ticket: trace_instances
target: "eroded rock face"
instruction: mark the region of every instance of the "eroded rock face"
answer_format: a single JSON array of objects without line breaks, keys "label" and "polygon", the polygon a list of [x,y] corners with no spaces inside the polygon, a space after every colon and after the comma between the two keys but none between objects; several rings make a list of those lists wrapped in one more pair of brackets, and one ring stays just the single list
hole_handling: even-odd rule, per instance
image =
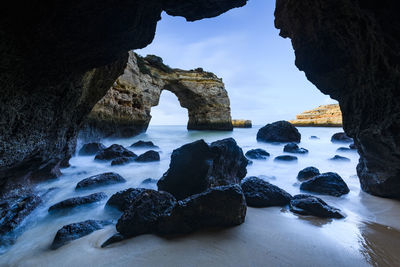
[{"label": "eroded rock face", "polygon": [[362,189],[369,193],[380,196],[396,198],[400,197],[400,97],[400,63],[398,51],[400,51],[400,18],[398,14],[400,3],[394,0],[380,1],[347,0],[329,1],[319,0],[303,1],[277,0],[275,15],[275,25],[280,31],[280,36],[290,38],[295,51],[296,59],[296,66],[305,73],[308,79],[313,83],[324,93],[339,101],[343,117],[343,126],[347,134],[354,139],[360,155],[360,159],[357,169]]},{"label": "eroded rock face", "polygon": [[289,122],[296,126],[300,126],[323,127],[342,127],[342,114],[340,108],[338,104],[331,104],[329,105],[322,105],[317,108],[310,110],[305,111],[298,115],[296,115],[296,120],[290,120]]},{"label": "eroded rock face", "polygon": [[107,93],[94,107],[88,118],[81,135],[85,136],[104,137],[112,136],[117,137],[126,137],[135,135],[146,130],[151,118],[150,112],[152,107],[158,105],[162,90],[172,91],[178,98],[182,107],[188,109],[189,118],[188,129],[232,130],[232,125],[230,111],[230,102],[222,80],[212,73],[204,71],[200,68],[189,71],[171,68],[163,63],[162,59],[156,56],[142,57],[130,51],[128,63],[123,75],[119,77],[113,86]]}]

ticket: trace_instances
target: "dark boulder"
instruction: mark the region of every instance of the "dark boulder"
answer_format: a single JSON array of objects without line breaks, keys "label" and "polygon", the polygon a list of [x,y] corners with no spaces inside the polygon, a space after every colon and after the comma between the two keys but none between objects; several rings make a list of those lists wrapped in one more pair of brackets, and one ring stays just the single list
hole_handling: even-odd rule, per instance
[{"label": "dark boulder", "polygon": [[213,187],[199,194],[193,195],[183,200],[178,202],[169,214],[160,218],[157,227],[157,232],[160,234],[167,234],[188,233],[201,228],[210,227],[229,227],[238,225],[244,222],[247,208],[245,198],[240,186],[236,184],[232,184],[232,185]]},{"label": "dark boulder", "polygon": [[158,152],[153,150],[151,150],[142,154],[135,159],[135,161],[140,162],[147,162],[160,161],[160,156]]},{"label": "dark boulder", "polygon": [[316,168],[311,166],[312,167],[307,167],[302,170],[298,173],[297,178],[300,181],[305,181],[310,179],[318,175],[320,175],[320,171]]},{"label": "dark boulder", "polygon": [[271,155],[266,151],[262,149],[253,149],[246,152],[245,156],[251,159],[265,160],[266,159]]},{"label": "dark boulder", "polygon": [[89,195],[81,197],[75,197],[67,199],[56,204],[51,206],[48,210],[49,212],[61,210],[65,209],[69,209],[84,205],[90,204],[93,203],[98,202],[107,198],[106,194],[102,192],[98,192],[100,193],[96,193]]},{"label": "dark boulder", "polygon": [[309,180],[302,183],[300,187],[301,190],[323,194],[330,195],[338,197],[345,194],[349,193],[349,189],[347,185],[341,177],[336,173],[331,172],[327,172],[319,175]]},{"label": "dark boulder", "polygon": [[157,184],[158,180],[156,179],[150,178],[146,178],[148,179],[143,180],[140,185],[142,187],[148,189],[155,189],[156,191],[157,187]]},{"label": "dark boulder", "polygon": [[347,136],[347,134],[343,132],[338,132],[340,133],[335,133],[331,138],[331,142],[336,143],[352,143],[353,141],[353,139],[351,137]]},{"label": "dark boulder", "polygon": [[159,218],[163,216],[167,216],[175,206],[177,202],[173,196],[167,192],[161,192],[149,189],[147,189],[139,194],[134,202],[130,204],[118,221],[116,227],[117,231],[125,237],[130,237],[142,234],[151,233],[156,231]]},{"label": "dark boulder", "polygon": [[141,188],[131,188],[124,190],[116,193],[112,195],[108,201],[107,200],[106,206],[111,206],[116,208],[121,211],[125,211],[131,204],[133,202],[134,202],[139,194],[146,190],[147,189]]},{"label": "dark boulder", "polygon": [[299,143],[301,139],[301,135],[298,131],[297,128],[290,123],[286,121],[278,121],[271,124],[268,124],[260,129],[257,134],[257,141],[272,142],[294,142]]},{"label": "dark boulder", "polygon": [[234,139],[230,138],[214,142],[210,146],[202,140],[187,144],[173,151],[171,158],[170,167],[157,184],[159,190],[169,192],[174,195],[177,199],[182,199],[191,195],[202,192],[211,187],[216,186],[237,183],[245,176],[247,172],[246,168],[248,161],[244,155],[242,150],[236,143]]},{"label": "dark boulder", "polygon": [[310,136],[310,139],[315,139],[316,140],[317,139],[321,139],[319,137],[315,136]]},{"label": "dark boulder", "polygon": [[142,184],[148,184],[157,183],[158,180],[156,179],[151,178],[147,178],[140,183]]},{"label": "dark boulder", "polygon": [[295,156],[287,155],[280,155],[282,156],[278,156],[274,158],[274,161],[289,161],[289,162],[293,161],[297,161],[299,159]]},{"label": "dark boulder", "polygon": [[121,157],[117,158],[113,160],[112,159],[111,166],[113,166],[124,165],[134,161],[135,158],[133,157]]},{"label": "dark boulder", "polygon": [[151,141],[145,141],[139,140],[141,141],[138,141],[131,145],[130,147],[137,148],[159,148],[158,146],[154,145],[155,144]]},{"label": "dark boulder", "polygon": [[357,150],[357,149],[354,143],[351,143],[349,146],[349,148],[353,150]]},{"label": "dark boulder", "polygon": [[347,152],[352,151],[352,149],[348,147],[340,147],[335,151],[340,152]]},{"label": "dark boulder", "polygon": [[75,189],[90,189],[102,186],[126,182],[126,181],[123,177],[116,173],[110,172],[106,173],[104,173],[96,175],[86,178],[82,180],[77,184]]},{"label": "dark boulder", "polygon": [[122,157],[128,157],[132,158],[133,157],[137,157],[137,155],[136,154],[120,145],[116,144],[114,144],[109,147],[99,152],[95,157],[96,160],[111,160]]},{"label": "dark boulder", "polygon": [[253,207],[259,207],[282,206],[287,205],[291,199],[291,195],[284,190],[257,177],[249,177],[243,180],[241,186],[246,199],[247,205]]},{"label": "dark boulder", "polygon": [[73,240],[75,240],[90,234],[95,231],[102,229],[103,227],[112,223],[111,221],[86,220],[86,221],[71,224],[63,226],[62,228],[58,230],[51,246],[51,249],[57,249],[62,246]]},{"label": "dark boulder", "polygon": [[304,148],[299,148],[299,146],[295,143],[290,143],[285,145],[283,150],[284,152],[300,154],[304,154],[308,153],[308,150]]},{"label": "dark boulder", "polygon": [[351,160],[349,158],[338,155],[336,155],[333,157],[329,159],[333,161],[337,161],[350,162]]},{"label": "dark boulder", "polygon": [[79,151],[79,155],[95,155],[105,149],[107,148],[102,144],[100,143],[89,143],[84,145],[83,145],[81,149]]},{"label": "dark boulder", "polygon": [[290,202],[290,210],[294,213],[302,215],[310,215],[319,217],[324,218],[344,218],[345,216],[340,210],[327,204],[321,199],[311,195],[301,194],[293,197],[293,198]]}]

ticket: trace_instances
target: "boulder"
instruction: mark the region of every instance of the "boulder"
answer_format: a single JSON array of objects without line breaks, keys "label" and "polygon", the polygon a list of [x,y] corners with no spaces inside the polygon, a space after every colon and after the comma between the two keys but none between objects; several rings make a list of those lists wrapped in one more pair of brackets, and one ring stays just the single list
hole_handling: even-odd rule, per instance
[{"label": "boulder", "polygon": [[300,154],[304,154],[308,153],[308,150],[304,148],[299,148],[299,146],[295,143],[290,143],[285,145],[283,150],[284,152]]},{"label": "boulder", "polygon": [[92,176],[84,179],[79,182],[76,186],[75,190],[82,189],[90,189],[102,186],[126,182],[126,181],[123,177],[116,173],[110,172],[106,173],[104,173]]},{"label": "boulder", "polygon": [[265,160],[266,159],[271,155],[266,151],[262,149],[253,149],[246,152],[245,156],[251,159]]},{"label": "boulder", "polygon": [[89,143],[84,145],[83,145],[81,149],[79,151],[79,155],[83,156],[90,155],[95,155],[105,149],[107,148],[102,144],[100,143]]},{"label": "boulder", "polygon": [[333,156],[335,157],[330,158],[330,160],[337,161],[350,162],[351,160],[349,158],[338,155]]},{"label": "boulder", "polygon": [[131,145],[130,147],[135,148],[155,148],[155,149],[159,148],[158,146],[154,145],[155,144],[151,141],[145,141],[139,140],[141,141],[138,141]]},{"label": "boulder", "polygon": [[310,215],[323,218],[344,218],[345,216],[340,210],[327,204],[321,199],[311,195],[302,194],[298,195],[295,195],[290,202],[290,210],[294,213],[302,215]]},{"label": "boulder", "polygon": [[182,199],[197,193],[202,192],[211,187],[235,183],[240,183],[240,180],[245,176],[247,172],[246,168],[248,161],[245,157],[241,148],[237,146],[236,142],[231,138],[213,142],[210,146],[202,140],[187,144],[173,151],[171,158],[170,167],[157,184],[159,190],[169,192],[174,195],[177,199]]},{"label": "boulder", "polygon": [[67,199],[51,206],[48,210],[49,212],[61,210],[65,209],[69,209],[84,205],[90,204],[93,203],[98,202],[107,198],[106,194],[102,192],[98,192],[100,193],[96,193],[81,197],[75,197]]},{"label": "boulder", "polygon": [[99,152],[95,157],[96,160],[111,160],[122,157],[128,157],[132,158],[133,157],[137,157],[137,155],[136,154],[120,145],[116,144],[114,144],[109,147]]},{"label": "boulder", "polygon": [[309,180],[304,182],[300,185],[300,189],[306,191],[313,192],[321,194],[330,195],[338,197],[345,194],[349,193],[349,189],[347,185],[341,177],[336,173],[331,172],[327,172],[319,175]]},{"label": "boulder", "polygon": [[257,134],[257,141],[272,142],[294,142],[299,143],[301,139],[301,135],[298,131],[295,126],[290,123],[286,121],[278,121],[271,124],[268,124],[260,129]]},{"label": "boulder", "polygon": [[117,158],[113,160],[112,159],[111,166],[113,166],[124,165],[134,161],[136,159],[133,157],[121,157]]},{"label": "boulder", "polygon": [[312,167],[307,167],[303,169],[298,173],[297,178],[300,181],[305,181],[310,179],[318,175],[320,175],[320,171],[316,168],[311,166]]},{"label": "boulder", "polygon": [[112,223],[111,221],[88,220],[84,221],[63,226],[62,228],[58,230],[51,246],[51,249],[55,250],[73,240],[75,240],[90,234],[95,231],[102,229],[103,227]]},{"label": "boulder", "polygon": [[112,195],[108,201],[107,200],[106,206],[111,206],[121,211],[125,211],[131,204],[133,202],[136,200],[137,196],[145,190],[144,188],[131,188],[124,190],[116,193]]},{"label": "boulder", "polygon": [[252,176],[247,178],[242,181],[241,187],[246,199],[247,205],[253,207],[261,207],[280,206],[284,206],[288,204],[291,199],[291,195],[284,190],[257,177]]},{"label": "boulder", "polygon": [[144,180],[143,180],[140,185],[140,187],[142,187],[148,189],[155,189],[156,191],[157,187],[157,182],[158,180],[156,179],[148,178]]},{"label": "boulder", "polygon": [[135,161],[140,162],[147,162],[160,161],[160,156],[158,152],[153,150],[150,150],[142,154],[135,159]]},{"label": "boulder", "polygon": [[349,148],[353,150],[357,150],[357,148],[354,143],[351,143],[349,146]]},{"label": "boulder", "polygon": [[163,216],[167,216],[175,206],[177,202],[173,196],[167,192],[161,192],[149,189],[147,189],[139,194],[134,202],[130,204],[118,221],[116,227],[117,231],[125,237],[130,237],[142,234],[151,233],[156,231],[159,218]]},{"label": "boulder", "polygon": [[353,150],[349,147],[340,147],[335,151],[340,152],[348,152]]},{"label": "boulder", "polygon": [[151,178],[147,178],[140,183],[142,184],[148,184],[157,183],[158,180],[156,179]]},{"label": "boulder", "polygon": [[351,137],[347,136],[347,134],[343,132],[338,132],[340,133],[335,133],[331,138],[331,142],[336,143],[352,143],[353,141],[353,139]]},{"label": "boulder", "polygon": [[278,156],[274,158],[274,161],[296,161],[298,160],[296,156],[286,155],[280,155],[282,156]]},{"label": "boulder", "polygon": [[315,139],[313,140],[321,139],[317,136],[313,136],[315,135],[311,136],[310,135],[310,139]]}]

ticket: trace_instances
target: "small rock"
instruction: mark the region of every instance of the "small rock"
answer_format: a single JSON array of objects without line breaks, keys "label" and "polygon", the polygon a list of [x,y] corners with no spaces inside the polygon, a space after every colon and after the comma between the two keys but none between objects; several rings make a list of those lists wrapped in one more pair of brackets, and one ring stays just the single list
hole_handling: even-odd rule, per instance
[{"label": "small rock", "polygon": [[79,155],[83,156],[84,155],[95,155],[106,148],[103,144],[99,143],[89,143],[84,145],[83,145],[81,149],[79,151]]},{"label": "small rock", "polygon": [[347,147],[340,147],[335,151],[340,152],[348,152],[353,150]]},{"label": "small rock", "polygon": [[112,159],[111,166],[124,165],[134,161],[135,158],[133,157],[121,157],[117,158],[113,160]]},{"label": "small rock", "polygon": [[300,189],[303,190],[316,193],[330,195],[338,197],[345,194],[349,193],[349,189],[347,185],[341,177],[336,173],[331,172],[327,172],[319,175],[309,180],[304,182],[300,185]]},{"label": "small rock", "polygon": [[321,199],[311,195],[301,194],[293,197],[293,198],[290,202],[290,210],[295,213],[302,215],[310,215],[319,217],[324,218],[344,218],[345,216],[340,210],[327,204]]},{"label": "small rock", "polygon": [[125,211],[131,204],[133,202],[134,202],[139,194],[146,190],[147,189],[141,188],[130,188],[125,190],[117,192],[118,193],[113,194],[109,200],[107,201],[106,206],[111,206],[116,208],[121,211]]},{"label": "small rock", "polygon": [[298,160],[296,156],[286,155],[283,155],[275,157],[274,161],[296,161]]},{"label": "small rock", "polygon": [[312,167],[309,167],[305,168],[298,173],[297,178],[300,181],[305,181],[310,179],[318,175],[320,175],[320,171],[316,168],[311,166]]},{"label": "small rock", "polygon": [[283,151],[286,152],[291,153],[304,154],[308,153],[308,150],[304,148],[299,148],[299,146],[295,143],[290,143],[285,145]]},{"label": "small rock", "polygon": [[287,205],[291,199],[291,195],[284,190],[261,179],[253,176],[254,177],[249,177],[243,180],[241,186],[244,194],[246,198],[247,205],[253,207],[259,207],[282,206]]},{"label": "small rock", "polygon": [[294,142],[299,143],[302,135],[298,132],[297,128],[290,123],[286,121],[278,121],[271,124],[268,124],[260,129],[257,134],[257,141],[272,142]]},{"label": "small rock", "polygon": [[48,209],[49,212],[57,210],[65,209],[69,209],[88,204],[95,203],[107,198],[106,194],[102,192],[98,192],[100,193],[95,193],[87,196],[70,198],[60,202],[52,206]]},{"label": "small rock", "polygon": [[110,245],[115,243],[120,242],[128,238],[123,235],[119,233],[117,233],[115,234],[105,241],[101,246],[101,248],[104,248]]},{"label": "small rock", "polygon": [[140,183],[142,184],[146,184],[157,183],[158,180],[156,179],[151,178],[147,178]]},{"label": "small rock", "polygon": [[159,148],[158,146],[154,145],[155,144],[151,141],[143,141],[141,140],[131,145],[130,147],[139,148]]},{"label": "small rock", "polygon": [[116,144],[114,144],[109,147],[101,151],[96,155],[95,159],[98,160],[112,160],[118,158],[124,157],[128,157],[132,158],[133,157],[137,157],[137,155],[136,154],[120,145]]},{"label": "small rock", "polygon": [[151,150],[142,154],[135,159],[135,161],[140,162],[147,162],[160,161],[160,157],[159,153],[153,150]]},{"label": "small rock", "polygon": [[123,177],[116,173],[110,172],[106,173],[104,173],[96,175],[86,178],[82,180],[76,185],[76,189],[89,189],[97,187],[102,186],[120,183],[125,183],[126,181]]},{"label": "small rock", "polygon": [[353,143],[349,145],[349,148],[353,150],[356,150],[357,149],[354,143]]},{"label": "small rock", "polygon": [[112,223],[111,221],[86,220],[86,221],[71,224],[63,226],[60,230],[58,230],[56,235],[51,246],[51,249],[55,250],[73,240],[75,240],[87,235],[95,231],[102,229],[103,227]]},{"label": "small rock", "polygon": [[253,149],[246,152],[245,156],[251,159],[265,160],[266,159],[271,155],[266,151],[262,149]]},{"label": "small rock", "polygon": [[310,139],[321,139],[319,137],[315,136],[310,136]]},{"label": "small rock", "polygon": [[347,133],[341,132],[337,133],[335,133],[331,138],[331,142],[336,143],[352,143],[353,141],[354,140],[345,134]]},{"label": "small rock", "polygon": [[337,161],[341,161],[350,162],[351,160],[349,158],[338,155],[333,156],[335,157],[330,158],[330,160]]}]

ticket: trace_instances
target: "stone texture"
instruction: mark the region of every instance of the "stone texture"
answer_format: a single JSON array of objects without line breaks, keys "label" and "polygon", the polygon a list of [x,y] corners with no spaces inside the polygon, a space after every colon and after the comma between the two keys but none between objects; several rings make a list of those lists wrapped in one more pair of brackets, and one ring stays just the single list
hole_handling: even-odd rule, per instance
[{"label": "stone texture", "polygon": [[331,142],[336,143],[353,143],[353,139],[351,137],[347,136],[347,134],[343,132],[337,132],[339,133],[335,133],[331,138]]},{"label": "stone texture", "polygon": [[336,218],[340,219],[346,216],[338,209],[329,205],[321,199],[311,195],[301,194],[299,195],[295,195],[290,202],[290,211],[291,211],[297,214],[304,215],[310,215],[323,218]]},{"label": "stone texture", "polygon": [[394,0],[378,1],[350,0],[327,1],[323,0],[297,1],[287,0],[276,0],[275,25],[280,31],[280,36],[291,39],[296,58],[296,66],[305,73],[307,78],[322,92],[339,101],[343,117],[343,127],[346,133],[354,139],[360,158],[357,170],[362,189],[367,192],[375,195],[394,198],[400,198],[400,93],[400,62],[399,58],[400,44],[400,18],[398,14],[400,3]]},{"label": "stone texture", "polygon": [[327,172],[316,176],[313,178],[304,182],[300,185],[300,189],[303,190],[316,193],[330,195],[338,197],[345,194],[349,193],[350,191],[347,185],[341,177],[336,173],[331,172]]},{"label": "stone texture", "polygon": [[150,150],[138,156],[135,160],[135,161],[140,162],[149,162],[160,161],[160,156],[158,152],[153,150]]},{"label": "stone texture", "polygon": [[145,141],[139,140],[141,141],[138,141],[131,145],[130,147],[135,148],[155,148],[155,149],[159,148],[158,146],[154,145],[155,144],[151,141]]},{"label": "stone texture", "polygon": [[322,105],[317,108],[310,110],[305,111],[298,115],[296,115],[296,120],[290,120],[289,122],[296,126],[305,127],[303,126],[318,127],[342,127],[342,115],[339,104],[331,104],[329,105]]},{"label": "stone texture", "polygon": [[106,205],[116,208],[121,211],[125,211],[136,199],[140,194],[146,190],[147,189],[141,188],[130,188],[125,190],[117,192],[118,193],[113,194],[107,202]]},{"label": "stone texture", "polygon": [[128,63],[123,75],[119,77],[113,86],[107,93],[94,107],[89,115],[81,136],[120,137],[126,137],[133,136],[146,130],[151,118],[150,112],[152,107],[158,105],[162,90],[168,90],[176,95],[182,107],[187,108],[189,117],[188,129],[205,130],[232,130],[230,110],[230,102],[222,81],[212,73],[204,71],[200,68],[188,71],[173,69],[163,63],[162,59],[152,55],[142,57],[130,51]]},{"label": "stone texture", "polygon": [[84,179],[77,183],[75,190],[82,189],[91,189],[102,186],[120,183],[125,183],[126,181],[123,177],[116,173],[111,172],[105,173],[104,173],[92,176]]},{"label": "stone texture", "polygon": [[257,133],[257,141],[270,142],[294,142],[299,143],[301,139],[301,135],[298,131],[293,125],[286,121],[278,121],[267,125],[259,129]]},{"label": "stone texture", "polygon": [[300,148],[296,143],[290,143],[285,145],[283,151],[285,152],[299,154],[304,154],[308,153],[308,150],[304,148]]},{"label": "stone texture", "polygon": [[105,149],[107,148],[102,144],[100,143],[87,143],[89,144],[84,144],[80,150],[79,151],[79,155],[84,155],[82,156],[91,155],[95,155]]},{"label": "stone texture", "polygon": [[300,181],[305,181],[310,179],[318,175],[320,175],[320,171],[316,168],[311,166],[312,167],[307,167],[298,172],[297,179]]},{"label": "stone texture", "polygon": [[120,145],[116,144],[114,144],[109,147],[99,152],[95,157],[96,160],[100,160],[105,161],[111,160],[123,157],[134,158],[138,157],[137,156],[136,154]]},{"label": "stone texture", "polygon": [[98,202],[107,198],[106,194],[102,192],[98,192],[100,193],[96,193],[85,196],[79,197],[75,197],[64,200],[53,205],[47,210],[50,212],[57,211],[65,209],[70,209],[84,205],[91,204],[97,202]]},{"label": "stone texture", "polygon": [[252,149],[248,151],[247,151],[245,155],[247,157],[251,159],[265,160],[266,159],[271,155],[266,151],[262,149]]}]

